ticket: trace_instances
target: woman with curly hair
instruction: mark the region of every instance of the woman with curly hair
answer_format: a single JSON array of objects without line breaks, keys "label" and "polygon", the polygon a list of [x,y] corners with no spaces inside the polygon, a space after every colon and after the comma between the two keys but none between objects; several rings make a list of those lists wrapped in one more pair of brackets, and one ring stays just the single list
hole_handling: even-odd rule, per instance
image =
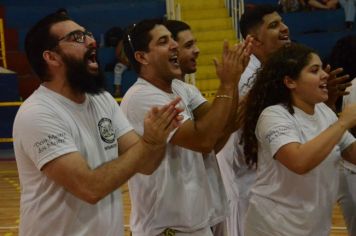
[{"label": "woman with curly hair", "polygon": [[341,157],[356,164],[356,144],[355,139],[347,130],[356,125],[356,104],[347,106],[338,119],[333,111],[322,102],[328,100],[328,93],[327,84],[328,76],[322,67],[322,63],[316,52],[302,45],[293,44],[288,47],[283,47],[273,54],[258,73],[255,83],[246,99],[243,130],[242,138],[246,160],[249,165],[257,168],[257,176],[245,222],[245,236],[254,236],[277,235],[326,236],[330,234],[332,210],[337,197],[339,161]]}]

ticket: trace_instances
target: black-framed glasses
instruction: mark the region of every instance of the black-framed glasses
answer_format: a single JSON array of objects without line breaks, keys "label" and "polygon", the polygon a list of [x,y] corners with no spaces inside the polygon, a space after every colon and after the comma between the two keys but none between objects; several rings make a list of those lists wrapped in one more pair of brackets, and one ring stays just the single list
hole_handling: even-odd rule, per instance
[{"label": "black-framed glasses", "polygon": [[74,41],[78,43],[84,43],[86,37],[94,38],[93,33],[90,33],[92,32],[85,30],[86,31],[76,30],[69,33],[61,38],[57,40],[58,43],[63,40],[66,40],[70,38]]}]

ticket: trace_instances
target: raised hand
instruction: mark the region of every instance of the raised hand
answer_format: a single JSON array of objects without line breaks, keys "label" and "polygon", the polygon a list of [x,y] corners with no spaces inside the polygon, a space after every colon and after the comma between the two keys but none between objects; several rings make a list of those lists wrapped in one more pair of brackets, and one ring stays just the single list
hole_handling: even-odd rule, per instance
[{"label": "raised hand", "polygon": [[252,37],[248,37],[243,43],[236,44],[230,48],[228,42],[224,40],[222,57],[220,62],[216,59],[214,59],[214,63],[216,68],[216,72],[220,80],[223,85],[231,85],[235,86],[238,82],[249,61],[250,56],[251,52],[252,42],[253,41]]},{"label": "raised hand", "polygon": [[168,137],[169,133],[179,126],[182,119],[182,117],[180,114],[183,110],[176,105],[180,102],[181,98],[178,97],[168,104],[160,108],[156,107],[151,108],[151,109],[146,115],[144,119],[144,129],[143,140],[147,143],[153,145],[165,145]]},{"label": "raised hand", "polygon": [[325,69],[324,68],[325,72],[329,74],[328,83],[328,99],[325,103],[331,108],[334,110],[337,99],[341,96],[343,96],[349,94],[349,92],[344,90],[348,87],[352,85],[352,83],[348,81],[350,75],[346,75],[340,76],[339,75],[343,70],[342,68],[338,68],[332,71],[330,65],[327,65]]}]

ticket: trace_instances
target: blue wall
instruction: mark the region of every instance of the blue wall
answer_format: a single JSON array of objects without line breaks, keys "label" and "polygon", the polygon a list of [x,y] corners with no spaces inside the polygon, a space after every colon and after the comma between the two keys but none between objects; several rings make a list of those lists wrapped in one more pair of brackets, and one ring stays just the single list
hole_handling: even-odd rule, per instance
[{"label": "blue wall", "polygon": [[45,0],[34,0],[30,1],[22,0],[2,0],[0,4],[1,5],[5,6],[5,13],[6,27],[18,29],[20,41],[20,49],[23,50],[23,45],[25,34],[32,25],[41,18],[48,14],[53,12],[62,7],[66,8],[71,18],[94,33],[95,37],[99,40],[101,34],[105,33],[107,29],[111,28],[113,26],[125,27],[142,19],[149,18],[161,17],[165,15],[165,0],[99,0],[63,0],[59,1],[55,0],[51,1]]}]

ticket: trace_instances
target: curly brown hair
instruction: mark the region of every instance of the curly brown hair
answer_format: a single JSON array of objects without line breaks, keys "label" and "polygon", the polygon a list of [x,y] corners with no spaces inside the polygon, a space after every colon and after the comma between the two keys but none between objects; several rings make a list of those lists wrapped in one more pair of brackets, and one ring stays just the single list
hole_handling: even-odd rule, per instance
[{"label": "curly brown hair", "polygon": [[255,135],[255,130],[258,119],[263,110],[267,107],[272,105],[281,104],[285,106],[291,114],[294,114],[293,105],[291,99],[290,90],[284,85],[284,79],[287,75],[294,80],[298,79],[301,71],[310,61],[311,55],[312,53],[317,54],[314,50],[300,44],[291,44],[280,49],[273,53],[257,74],[255,83],[248,94],[242,109],[243,114],[242,125],[242,132],[241,141],[244,147],[244,151],[246,162],[250,168],[257,166],[257,154],[258,148],[257,139]]}]

